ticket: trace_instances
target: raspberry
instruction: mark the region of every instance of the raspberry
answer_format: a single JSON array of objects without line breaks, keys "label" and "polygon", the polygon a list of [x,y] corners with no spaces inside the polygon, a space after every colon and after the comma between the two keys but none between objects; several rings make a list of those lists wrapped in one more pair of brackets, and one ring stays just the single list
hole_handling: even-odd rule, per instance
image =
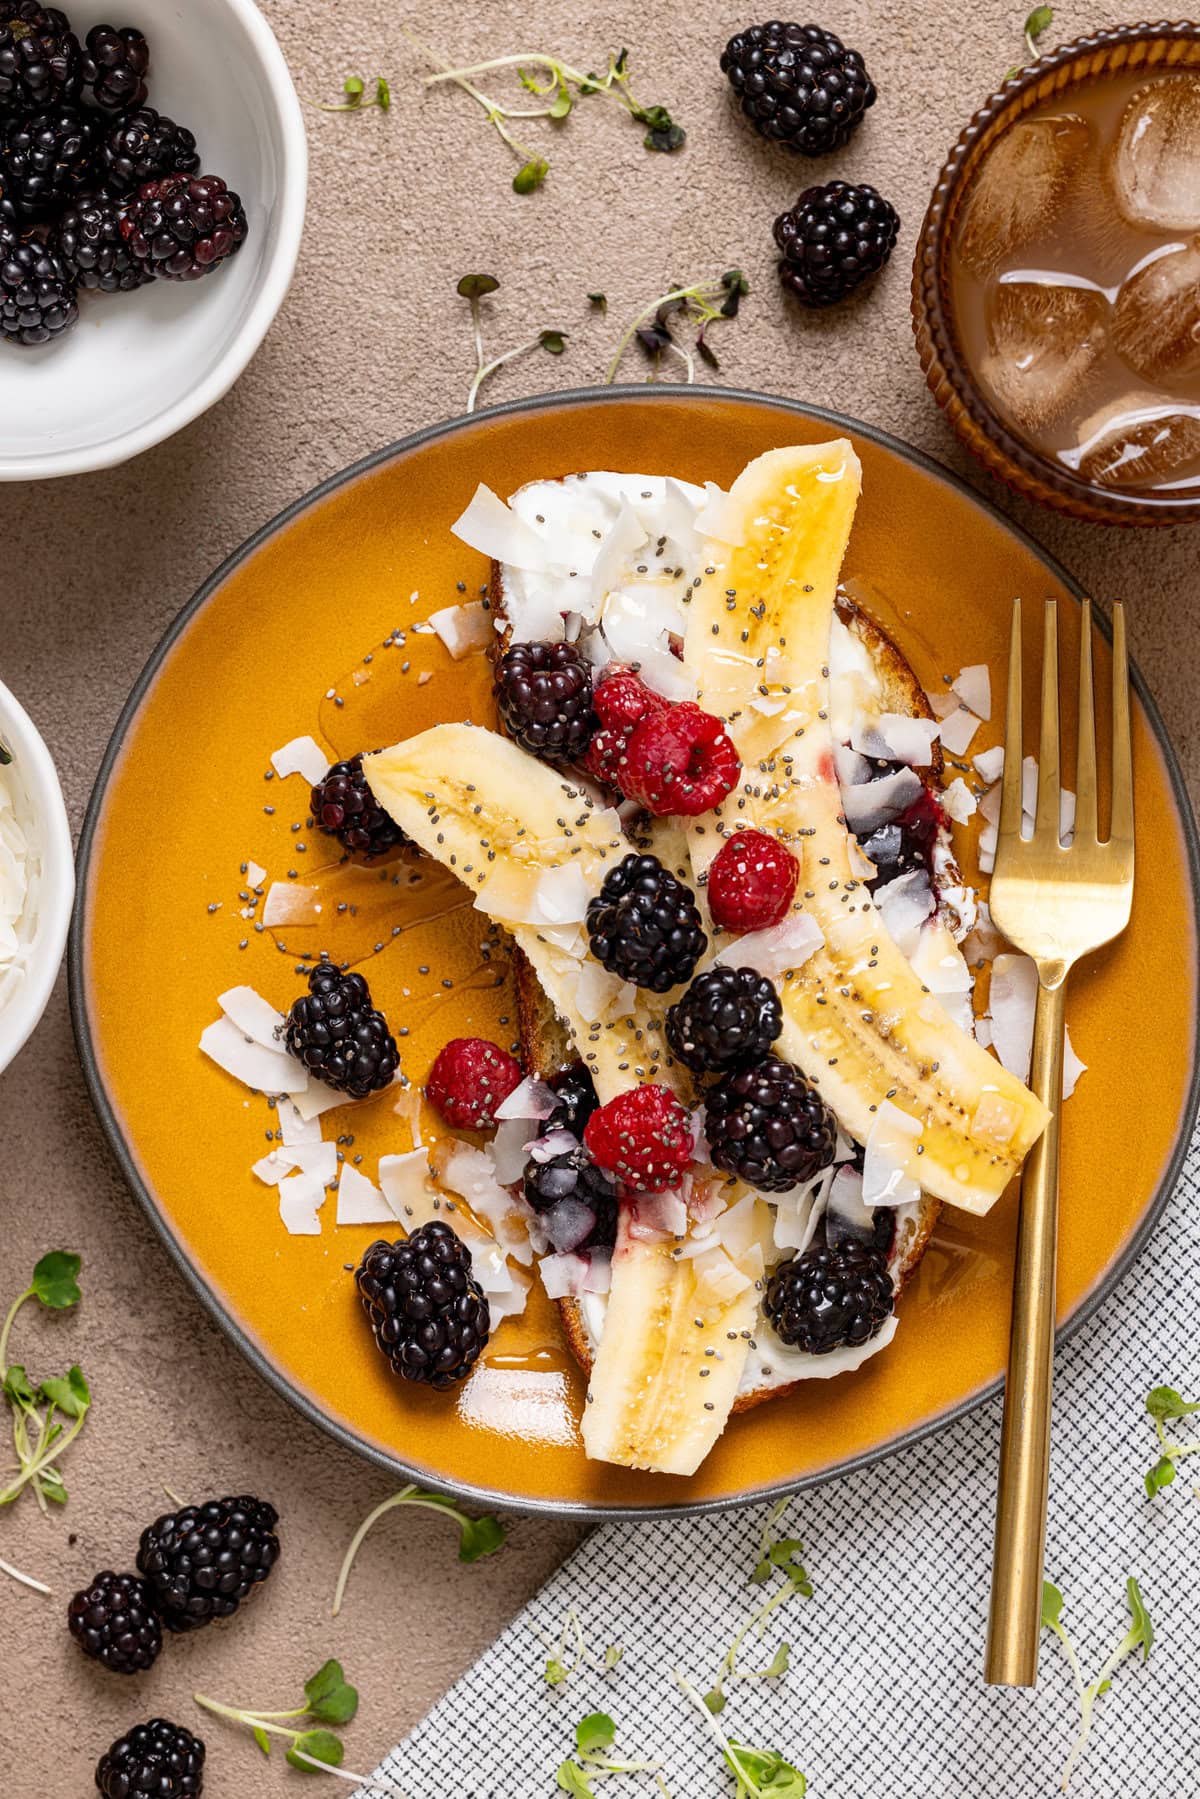
[{"label": "raspberry", "polygon": [[666,708],[667,702],[647,687],[632,670],[617,667],[603,677],[593,696],[593,708],[600,722],[600,729],[593,738],[583,759],[583,766],[595,779],[618,790],[622,790],[625,759],[630,739],[636,727],[645,717],[655,715]]},{"label": "raspberry", "polygon": [[672,1092],[662,1085],[644,1084],[618,1096],[594,1113],[584,1130],[584,1142],[597,1164],[612,1171],[628,1189],[641,1192],[658,1192],[676,1185],[692,1159],[693,1140],[688,1113]]},{"label": "raspberry", "polygon": [[447,1043],[437,1057],[426,1084],[426,1096],[448,1124],[457,1128],[478,1130],[493,1128],[497,1122],[495,1110],[520,1083],[523,1077],[521,1067],[514,1057],[488,1040],[477,1038],[458,1038]]},{"label": "raspberry", "polygon": [[624,794],[657,816],[679,815],[698,816],[718,805],[736,785],[742,771],[739,758],[721,720],[688,701],[649,715],[635,729],[627,747],[622,784]]},{"label": "raspberry", "polygon": [[799,876],[799,864],[789,850],[777,840],[757,830],[745,830],[726,840],[710,868],[706,894],[714,923],[726,929],[742,933],[767,928],[780,923],[789,911]]}]

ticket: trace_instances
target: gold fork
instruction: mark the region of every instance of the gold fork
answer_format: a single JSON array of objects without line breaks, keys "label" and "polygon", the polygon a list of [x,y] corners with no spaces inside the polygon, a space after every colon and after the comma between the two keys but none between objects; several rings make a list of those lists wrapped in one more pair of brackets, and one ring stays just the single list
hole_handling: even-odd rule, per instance
[{"label": "gold fork", "polygon": [[1035,959],[1039,981],[1029,1084],[1051,1111],[1046,1130],[1027,1157],[1023,1175],[998,1486],[996,1528],[985,1676],[990,1685],[1033,1686],[1037,1676],[1047,1501],[1055,1298],[1059,1153],[1065,994],[1068,973],[1077,959],[1114,939],[1128,924],[1134,880],[1134,825],[1127,652],[1123,606],[1114,606],[1113,637],[1111,806],[1108,840],[1099,839],[1090,601],[1082,602],[1075,827],[1070,848],[1060,843],[1060,757],[1058,700],[1057,603],[1045,603],[1038,797],[1033,837],[1022,838],[1022,635],[1020,599],[1014,605],[1010,652],[1002,803],[989,903],[996,927],[1015,947]]}]

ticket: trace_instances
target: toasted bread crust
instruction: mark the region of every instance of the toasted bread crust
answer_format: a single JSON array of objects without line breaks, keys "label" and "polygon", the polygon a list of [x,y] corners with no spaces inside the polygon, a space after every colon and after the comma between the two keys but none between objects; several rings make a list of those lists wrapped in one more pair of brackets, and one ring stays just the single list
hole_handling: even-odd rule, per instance
[{"label": "toasted bread crust", "polygon": [[[526,957],[514,945],[513,960],[522,1061],[528,1072],[545,1078],[571,1065],[576,1059],[566,1029],[554,1011]],[[840,619],[865,645],[880,677],[885,709],[924,718],[934,717],[922,686],[900,648],[850,596],[839,589],[836,606]],[[897,1300],[916,1271],[931,1237],[941,1210],[941,1201],[923,1193],[911,1243],[894,1271]],[[578,1300],[568,1297],[556,1300],[568,1346],[585,1373],[590,1373],[593,1357]],[[731,1410],[735,1415],[797,1390],[806,1383],[801,1380],[784,1385],[759,1387],[737,1395]],[[491,608],[498,619],[506,618],[500,565],[493,561],[489,591]],[[939,789],[943,785],[944,763],[940,744],[935,742],[926,784]],[[510,630],[496,634],[495,655],[502,653],[512,639]],[[942,878],[949,882],[962,881],[956,866],[949,861]]]}]

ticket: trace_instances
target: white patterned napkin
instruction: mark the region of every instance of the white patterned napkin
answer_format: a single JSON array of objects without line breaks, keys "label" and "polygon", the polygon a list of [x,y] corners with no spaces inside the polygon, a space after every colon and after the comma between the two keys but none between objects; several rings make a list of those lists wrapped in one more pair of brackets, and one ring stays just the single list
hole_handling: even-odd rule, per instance
[{"label": "white patterned napkin", "polygon": [[[815,1595],[792,1599],[742,1657],[747,1668],[764,1667],[781,1639],[791,1643],[791,1670],[779,1680],[734,1683],[721,1723],[743,1741],[780,1750],[807,1775],[812,1799],[1052,1799],[1079,1715],[1061,1648],[1045,1633],[1037,1691],[988,1689],[981,1678],[1001,1405],[995,1401],[936,1436],[861,1472],[796,1497],[784,1522],[801,1539]],[[1157,1456],[1153,1428],[1142,1408],[1146,1391],[1160,1383],[1200,1390],[1200,1134],[1166,1215],[1134,1271],[1058,1356],[1047,1573],[1065,1592],[1064,1616],[1090,1681],[1126,1629],[1125,1577],[1138,1578],[1157,1633],[1149,1663],[1128,1659],[1097,1703],[1090,1748],[1069,1789],[1075,1799],[1200,1799],[1200,1502],[1187,1461],[1173,1487],[1147,1502],[1140,1478]],[[767,1508],[759,1506],[725,1515],[599,1528],[381,1767],[411,1799],[550,1799],[560,1763],[574,1752],[574,1724],[596,1709],[616,1720],[618,1755],[659,1759],[672,1799],[733,1799],[734,1781],[671,1677],[676,1666],[706,1690],[737,1627],[763,1594],[747,1584]],[[567,1609],[575,1607],[594,1655],[612,1642],[625,1648],[618,1669],[605,1676],[583,1668],[556,1690],[543,1681],[548,1644],[556,1644]],[[645,1775],[597,1782],[607,1799],[655,1792]]]}]

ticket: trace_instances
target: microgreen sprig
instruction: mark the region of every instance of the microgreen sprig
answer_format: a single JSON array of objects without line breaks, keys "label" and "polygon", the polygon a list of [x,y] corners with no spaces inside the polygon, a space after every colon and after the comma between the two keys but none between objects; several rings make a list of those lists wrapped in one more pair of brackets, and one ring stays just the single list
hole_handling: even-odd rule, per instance
[{"label": "microgreen sprig", "polygon": [[[1038,5],[1028,14],[1023,27],[1023,33],[1027,56],[1026,66],[1036,61],[1041,54],[1038,45],[1038,41],[1052,23],[1054,18],[1053,8],[1048,5]],[[1008,80],[1022,72],[1022,66],[1014,66],[1007,70],[1004,79]]]},{"label": "microgreen sprig", "polygon": [[28,1485],[44,1513],[48,1502],[62,1504],[68,1492],[56,1462],[82,1430],[90,1404],[89,1386],[77,1364],[64,1376],[33,1382],[23,1364],[8,1362],[8,1347],[14,1323],[22,1307],[33,1298],[49,1311],[70,1311],[81,1299],[77,1280],[82,1258],[69,1252],[53,1251],[42,1258],[35,1267],[30,1285],[14,1300],[0,1328],[0,1386],[11,1412],[16,1467],[0,1490],[0,1506],[13,1503]]},{"label": "microgreen sprig", "polygon": [[1131,1616],[1130,1626],[1093,1681],[1085,1685],[1078,1656],[1061,1619],[1063,1595],[1053,1583],[1044,1580],[1041,1614],[1042,1625],[1052,1631],[1061,1644],[1073,1678],[1080,1709],[1080,1725],[1062,1772],[1060,1787],[1066,1793],[1071,1778],[1086,1751],[1096,1699],[1110,1689],[1112,1676],[1124,1660],[1141,1648],[1143,1660],[1148,1660],[1154,1637],[1153,1627],[1137,1581],[1131,1577],[1126,1582],[1127,1600]]},{"label": "microgreen sprig", "polygon": [[778,1751],[760,1749],[742,1743],[726,1733],[699,1690],[678,1671],[674,1670],[674,1677],[684,1695],[697,1710],[720,1749],[725,1764],[734,1775],[736,1783],[735,1799],[803,1799],[807,1791],[806,1777]]},{"label": "microgreen sprig", "polygon": [[[285,1760],[291,1765],[304,1771],[330,1772],[375,1792],[398,1793],[390,1782],[384,1787],[366,1777],[343,1769],[344,1745],[332,1730],[318,1726],[341,1726],[353,1720],[358,1708],[358,1691],[346,1681],[340,1663],[331,1658],[304,1683],[305,1703],[283,1711],[231,1706],[199,1693],[192,1695],[196,1704],[208,1712],[248,1728],[264,1756],[269,1756],[272,1736],[290,1740]],[[291,1727],[298,1722],[302,1728]]]},{"label": "microgreen sprig", "polygon": [[705,335],[712,324],[737,317],[742,297],[749,292],[749,283],[743,271],[734,267],[716,278],[706,277],[690,284],[676,283],[670,290],[641,309],[623,333],[606,374],[606,384],[613,384],[624,355],[635,338],[657,368],[667,353],[683,361],[688,384],[695,381],[695,360],[692,350],[675,336],[671,325],[676,322],[696,326],[695,354],[715,371],[720,365]]},{"label": "microgreen sprig", "polygon": [[583,1665],[603,1675],[612,1672],[622,1660],[624,1652],[620,1645],[609,1644],[599,1660],[588,1651],[581,1622],[576,1609],[570,1608],[565,1616],[557,1645],[549,1648],[543,1677],[547,1685],[554,1687],[562,1685]]},{"label": "microgreen sprig", "polygon": [[[539,52],[510,54],[459,67],[452,66],[447,58],[406,32],[411,42],[438,71],[421,78],[425,87],[451,81],[482,107],[488,121],[521,164],[512,184],[515,191],[523,194],[535,191],[545,181],[550,165],[545,156],[519,140],[508,126],[512,120],[545,119],[560,125],[570,114],[577,98],[590,95],[607,96],[615,100],[635,121],[647,127],[643,142],[648,150],[670,154],[682,147],[687,135],[663,105],[646,105],[636,99],[631,88],[627,50],[608,56],[605,75],[577,70],[559,57]],[[515,70],[522,88],[544,104],[523,108],[501,104],[479,89],[474,78],[505,70]]]},{"label": "microgreen sprig", "polygon": [[367,85],[360,76],[352,76],[343,81],[344,100],[337,104],[318,104],[318,110],[330,113],[360,112],[374,108],[389,112],[391,105],[391,91],[389,82],[382,76],[375,77],[373,94],[368,98]]},{"label": "microgreen sprig", "polygon": [[452,1519],[459,1528],[458,1560],[470,1564],[494,1553],[503,1546],[506,1535],[505,1527],[496,1516],[486,1515],[474,1518],[458,1509],[450,1498],[422,1490],[413,1483],[381,1502],[369,1513],[352,1538],[339,1572],[332,1607],[332,1615],[336,1617],[340,1611],[350,1573],[363,1541],[377,1522],[390,1511],[405,1506],[431,1509]]},{"label": "microgreen sprig", "polygon": [[775,1579],[774,1589],[765,1602],[750,1612],[737,1631],[722,1660],[716,1680],[703,1701],[711,1713],[719,1714],[726,1705],[725,1682],[733,1680],[758,1680],[778,1678],[788,1671],[791,1647],[785,1642],[779,1644],[770,1662],[763,1669],[747,1670],[738,1667],[738,1656],[748,1635],[753,1631],[761,1638],[770,1616],[798,1596],[811,1597],[814,1587],[800,1557],[804,1545],[800,1539],[777,1537],[774,1530],[794,1497],[787,1494],[771,1508],[764,1523],[755,1566],[750,1578],[751,1584],[761,1587]]},{"label": "microgreen sprig", "polygon": [[614,1774],[645,1774],[651,1777],[662,1799],[672,1799],[661,1773],[661,1763],[646,1759],[618,1760],[612,1752],[616,1734],[615,1722],[606,1713],[590,1713],[575,1727],[576,1756],[563,1761],[556,1773],[556,1789],[578,1799],[595,1799],[593,1777]]},{"label": "microgreen sprig", "polygon": [[1167,1423],[1200,1412],[1200,1401],[1186,1402],[1175,1388],[1160,1386],[1151,1390],[1145,1401],[1146,1410],[1154,1420],[1160,1451],[1159,1460],[1144,1474],[1144,1486],[1147,1497],[1151,1498],[1174,1481],[1179,1460],[1200,1452],[1200,1439],[1174,1440],[1167,1434]]},{"label": "microgreen sprig", "polygon": [[468,392],[466,412],[474,412],[480,390],[485,380],[504,364],[539,348],[553,355],[562,355],[567,333],[551,328],[540,330],[534,337],[490,360],[486,360],[483,341],[481,302],[500,288],[498,277],[482,272],[472,272],[461,277],[456,286],[457,293],[469,302],[476,359],[476,370]]}]

